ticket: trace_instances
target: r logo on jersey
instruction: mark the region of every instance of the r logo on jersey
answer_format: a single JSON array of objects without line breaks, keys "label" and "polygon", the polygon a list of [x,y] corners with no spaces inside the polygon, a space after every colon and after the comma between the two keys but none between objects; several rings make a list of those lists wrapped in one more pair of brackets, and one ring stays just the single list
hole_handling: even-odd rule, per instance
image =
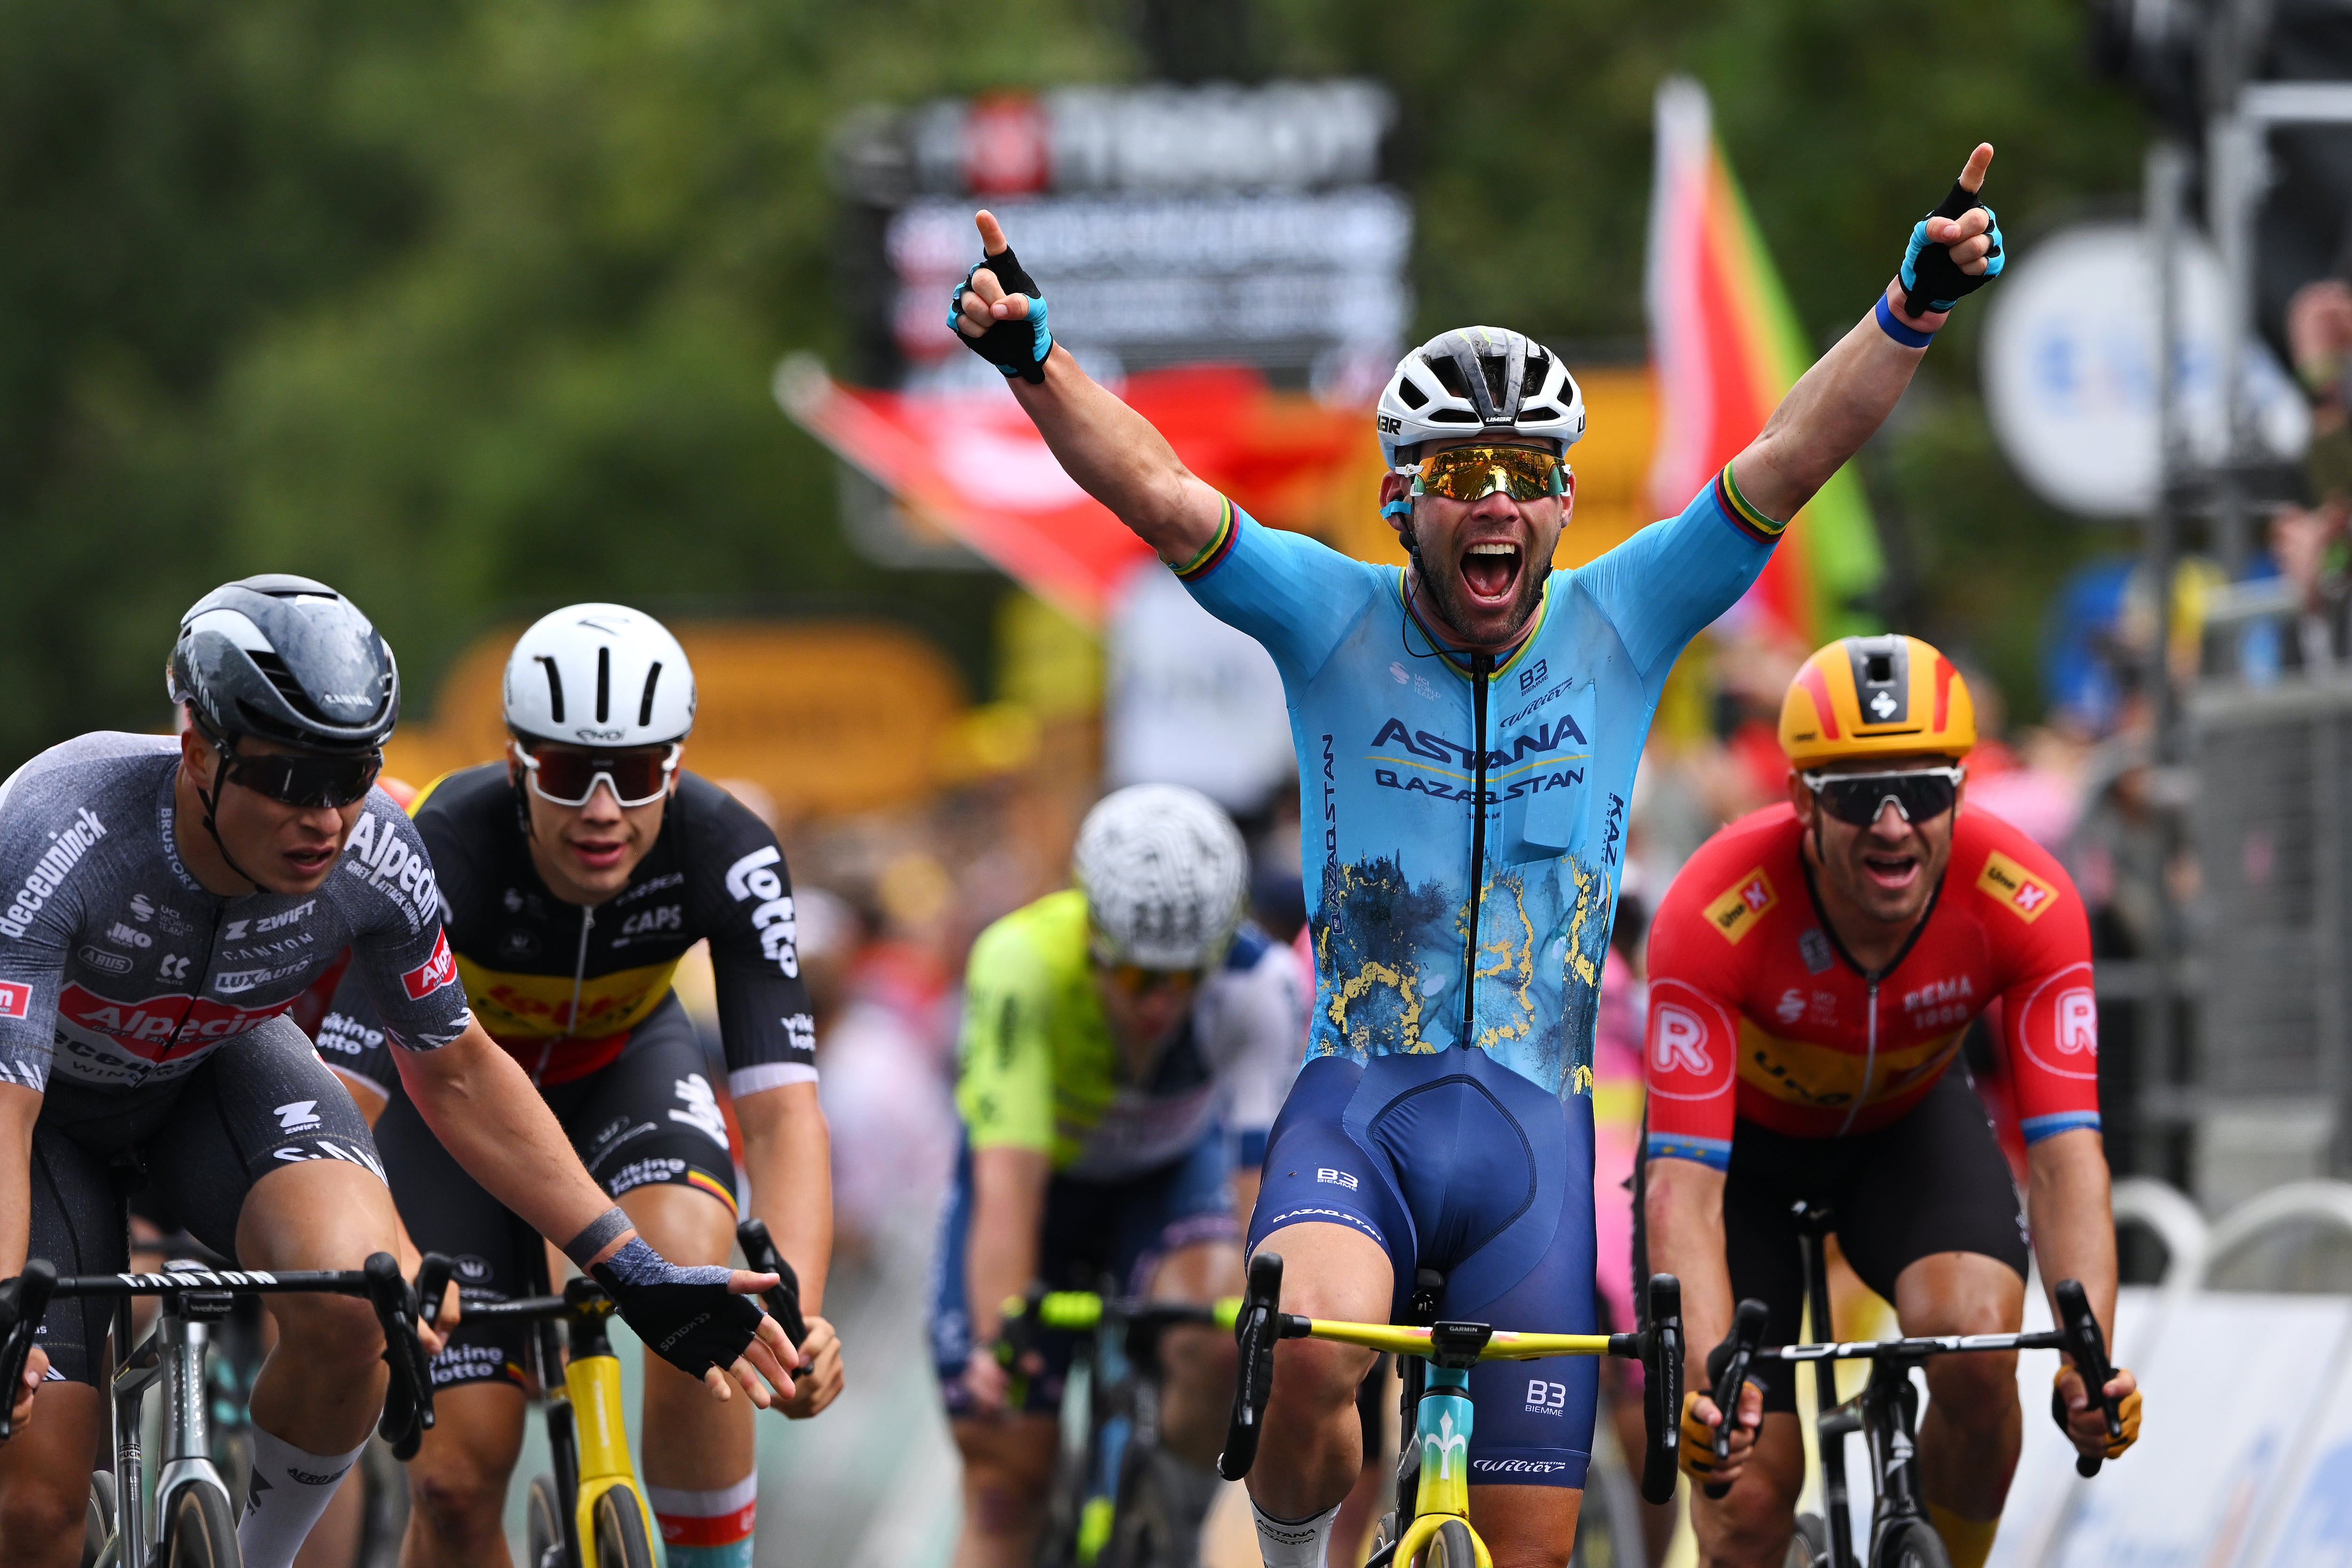
[{"label": "r logo on jersey", "polygon": [[1712,1064],[1706,1048],[1706,1027],[1700,1017],[1685,1009],[1673,1005],[1659,1005],[1653,1009],[1653,1068],[1662,1074],[1682,1069],[1703,1077],[1711,1071]]},{"label": "r logo on jersey", "polygon": [[421,1001],[437,990],[455,982],[457,977],[457,966],[444,930],[439,935],[434,952],[424,964],[402,975],[403,985],[410,1001]]},{"label": "r logo on jersey", "polygon": [[2021,920],[2032,924],[2057,900],[2056,889],[1998,850],[1990,852],[1976,884],[1979,889],[1995,898]]},{"label": "r logo on jersey", "polygon": [[23,984],[0,982],[0,1018],[23,1020],[29,1018],[31,1001],[30,986]]},{"label": "r logo on jersey", "polygon": [[1778,901],[1769,879],[1759,866],[1724,891],[1705,911],[1709,922],[1727,941],[1736,945]]},{"label": "r logo on jersey", "polygon": [[2063,992],[2056,1000],[2057,1026],[2056,1037],[2057,1049],[2073,1056],[2086,1053],[2095,1056],[2097,1047],[2097,1015],[2095,993],[2088,987],[2079,987]]}]

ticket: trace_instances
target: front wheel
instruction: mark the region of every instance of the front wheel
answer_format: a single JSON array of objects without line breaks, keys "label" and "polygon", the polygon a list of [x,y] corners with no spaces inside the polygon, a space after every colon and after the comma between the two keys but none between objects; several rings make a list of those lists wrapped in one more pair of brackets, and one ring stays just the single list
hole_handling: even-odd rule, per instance
[{"label": "front wheel", "polygon": [[1872,1559],[1873,1568],[1951,1568],[1950,1560],[1940,1538],[1927,1521],[1906,1519],[1891,1525],[1881,1538]]},{"label": "front wheel", "polygon": [[240,1568],[235,1525],[226,1498],[208,1485],[187,1485],[173,1495],[162,1523],[160,1560],[164,1568]]},{"label": "front wheel", "polygon": [[116,1526],[116,1500],[115,1478],[110,1471],[96,1471],[92,1473],[90,1490],[86,1507],[84,1546],[80,1568],[94,1568],[113,1536]]},{"label": "front wheel", "polygon": [[1832,1560],[1827,1524],[1821,1515],[1805,1513],[1798,1516],[1786,1561],[1786,1568],[1827,1568]]},{"label": "front wheel", "polygon": [[592,1512],[594,1547],[599,1568],[656,1568],[652,1549],[646,1535],[642,1510],[636,1492],[624,1482],[599,1493]]},{"label": "front wheel", "polygon": [[1441,1525],[1421,1559],[1425,1568],[1476,1568],[1476,1552],[1469,1528],[1464,1521],[1450,1519]]},{"label": "front wheel", "polygon": [[543,1473],[534,1478],[530,1485],[527,1506],[527,1568],[564,1568],[565,1554],[563,1521],[569,1515],[569,1500],[560,1494],[553,1476]]}]

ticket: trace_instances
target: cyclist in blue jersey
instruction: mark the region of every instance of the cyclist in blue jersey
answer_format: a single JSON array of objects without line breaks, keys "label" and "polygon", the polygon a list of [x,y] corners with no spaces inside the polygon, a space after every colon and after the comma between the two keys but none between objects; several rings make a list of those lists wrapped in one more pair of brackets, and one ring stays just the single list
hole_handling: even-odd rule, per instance
[{"label": "cyclist in blue jersey", "polygon": [[[1318,971],[1310,1054],[1272,1134],[1248,1244],[1286,1255],[1286,1308],[1322,1318],[1382,1319],[1398,1311],[1419,1268],[1445,1274],[1441,1315],[1547,1331],[1592,1331],[1591,1037],[1635,765],[1667,672],[1682,647],[1754,582],[1784,524],[1884,421],[1952,306],[2000,271],[1999,229],[1978,197],[1993,150],[1979,146],[1947,199],[1914,229],[1900,273],[1866,317],[1797,383],[1760,434],[1685,510],[1580,569],[1547,571],[1574,500],[1565,451],[1583,432],[1581,395],[1556,356],[1516,332],[1477,327],[1444,333],[1406,356],[1380,400],[1383,507],[1409,552],[1404,571],[1356,562],[1300,535],[1265,529],[1185,468],[1163,437],[1052,344],[1045,300],[989,213],[976,215],[984,257],[954,292],[950,321],[968,346],[997,365],[1068,474],[1160,553],[1208,610],[1261,640],[1284,676],[1300,765],[1305,880]],[[1472,1517],[1502,1568],[1567,1561],[1590,1450],[1596,1390],[1589,1361],[1486,1364],[1473,1373]],[[1360,1465],[1355,1389],[1370,1352],[1300,1340],[1283,1343],[1251,1497],[1267,1568],[1322,1568],[1334,1518]]]}]

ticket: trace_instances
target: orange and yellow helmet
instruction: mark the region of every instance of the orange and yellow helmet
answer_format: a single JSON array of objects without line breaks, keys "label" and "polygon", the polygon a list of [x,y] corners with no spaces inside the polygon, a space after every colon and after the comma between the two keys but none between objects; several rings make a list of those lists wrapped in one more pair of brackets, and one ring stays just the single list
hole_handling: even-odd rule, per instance
[{"label": "orange and yellow helmet", "polygon": [[1819,649],[1805,661],[1790,685],[1780,713],[1779,739],[1792,765],[1801,770],[1861,758],[1937,754],[1959,759],[1976,745],[1977,734],[1973,704],[1965,682],[1951,663],[1934,647],[1914,637],[1848,637]]}]

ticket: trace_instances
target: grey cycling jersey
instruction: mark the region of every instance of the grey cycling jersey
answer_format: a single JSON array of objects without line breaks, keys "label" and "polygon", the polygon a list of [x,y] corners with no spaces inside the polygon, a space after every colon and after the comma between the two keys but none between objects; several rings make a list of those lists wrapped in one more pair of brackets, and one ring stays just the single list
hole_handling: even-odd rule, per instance
[{"label": "grey cycling jersey", "polygon": [[471,1020],[442,929],[436,880],[411,821],[381,790],[370,794],[334,872],[312,893],[223,898],[203,889],[182,863],[173,837],[178,742],[172,738],[98,731],[46,751],[0,784],[0,1080],[45,1090],[53,1076],[90,1089],[123,1090],[180,1079],[215,1049],[281,1014],[348,945],[398,1044],[422,1050],[451,1043]]}]

